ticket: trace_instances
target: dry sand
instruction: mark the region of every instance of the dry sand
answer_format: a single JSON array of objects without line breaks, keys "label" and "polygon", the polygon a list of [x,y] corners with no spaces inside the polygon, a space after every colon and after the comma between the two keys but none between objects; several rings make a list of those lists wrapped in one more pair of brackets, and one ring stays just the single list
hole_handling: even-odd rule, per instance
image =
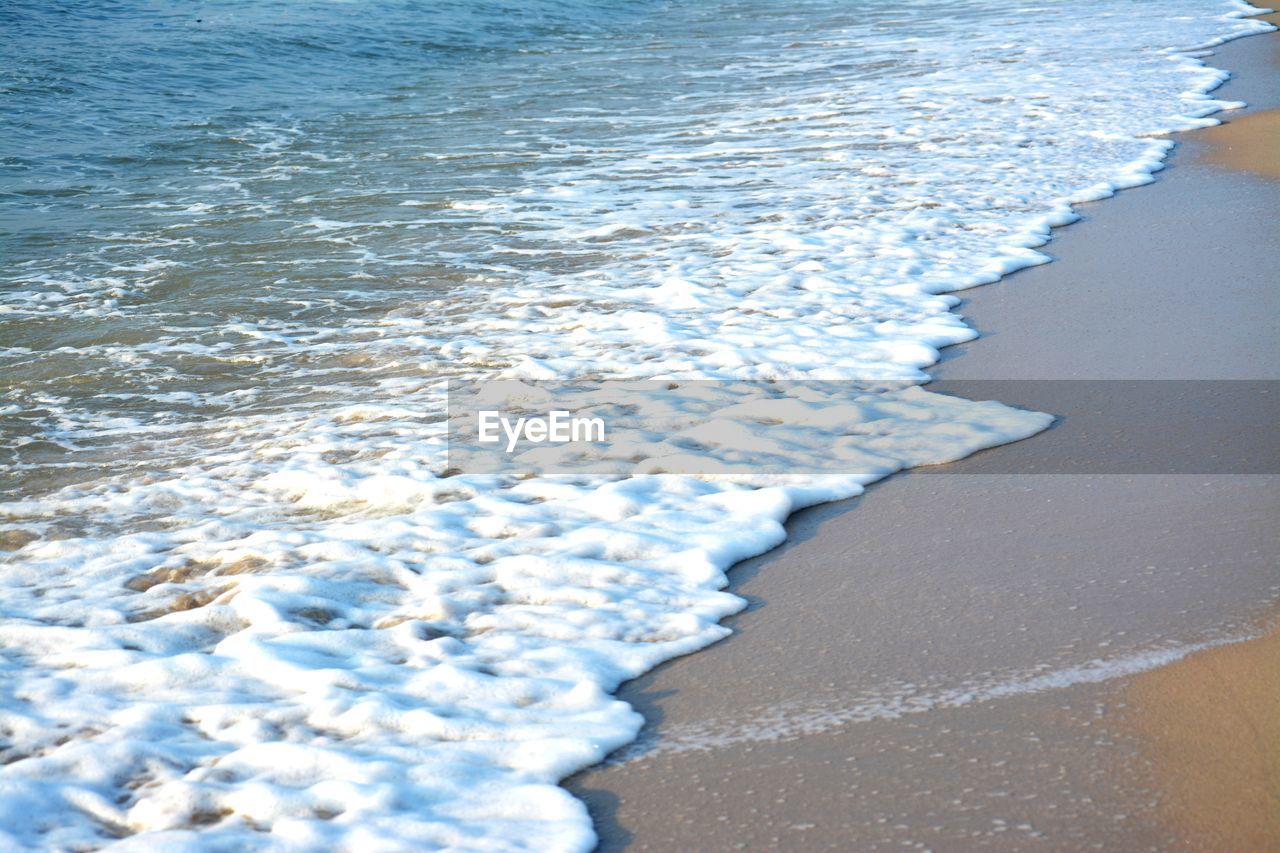
[{"label": "dry sand", "polygon": [[[1007,474],[1009,453],[1054,471],[1072,413],[1057,430],[947,468],[956,476],[910,473],[876,485],[861,499],[797,514],[786,546],[733,569],[732,587],[751,607],[731,621],[735,636],[709,650],[666,664],[621,691],[650,721],[639,745],[566,783],[591,807],[605,849],[699,850],[762,849],[1270,849],[1264,799],[1275,796],[1275,754],[1252,761],[1272,712],[1263,709],[1275,689],[1275,645],[1227,645],[1158,670],[1155,666],[1200,644],[1235,640],[1268,624],[1280,595],[1280,477],[1236,474]],[[971,292],[961,310],[985,335],[979,342],[949,351],[939,373],[945,380],[1028,378],[1280,379],[1280,293],[1274,271],[1280,183],[1216,160],[1204,133],[1186,135],[1160,182],[1083,209],[1087,222],[1059,231],[1049,249],[1060,261]],[[1275,56],[1280,40],[1273,35],[1230,43],[1214,62],[1239,72],[1223,96],[1275,108]],[[1251,664],[1271,655],[1270,676]]]},{"label": "dry sand", "polygon": [[1178,662],[1133,678],[1125,693],[1126,707],[1117,716],[1138,737],[1141,753],[1149,759],[1153,786],[1163,792],[1162,816],[1192,849],[1235,851],[1280,851],[1280,631],[1256,640],[1203,651]]},{"label": "dry sand", "polygon": [[1206,141],[1210,143],[1209,158],[1213,161],[1231,168],[1251,171],[1273,178],[1280,178],[1280,110],[1269,110],[1241,117],[1228,123],[1206,130],[1203,135]]}]

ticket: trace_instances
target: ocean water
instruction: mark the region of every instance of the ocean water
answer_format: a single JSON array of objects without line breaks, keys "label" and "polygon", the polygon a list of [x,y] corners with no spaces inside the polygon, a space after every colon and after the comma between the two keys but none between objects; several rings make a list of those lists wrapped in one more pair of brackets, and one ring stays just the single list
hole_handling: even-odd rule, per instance
[{"label": "ocean water", "polygon": [[122,1],[0,4],[0,467],[0,847],[587,850],[594,838],[585,809],[555,782],[634,739],[641,719],[610,695],[621,681],[724,636],[717,621],[743,604],[721,590],[730,564],[778,544],[794,508],[850,495],[894,470],[958,457],[1043,430],[1048,416],[906,389],[845,399],[839,424],[815,414],[810,452],[852,433],[847,467],[819,478],[450,476],[444,464],[443,383],[452,377],[925,380],[940,347],[972,338],[948,294],[1038,262],[1050,227],[1072,221],[1071,204],[1149,181],[1171,145],[1158,133],[1213,123],[1220,72],[1201,63],[1210,44],[1267,29],[1234,0],[931,1],[739,0],[298,3],[294,0],[183,4]]}]

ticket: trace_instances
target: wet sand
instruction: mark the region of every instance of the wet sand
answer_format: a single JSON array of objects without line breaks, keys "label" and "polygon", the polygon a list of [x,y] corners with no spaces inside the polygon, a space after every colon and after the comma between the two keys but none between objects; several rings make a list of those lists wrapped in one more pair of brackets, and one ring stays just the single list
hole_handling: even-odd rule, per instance
[{"label": "wet sand", "polygon": [[[1250,725],[1269,717],[1242,692],[1260,670],[1233,664],[1239,699],[1224,695],[1216,678],[1241,650],[1272,646],[1227,645],[1196,654],[1194,649],[1257,634],[1270,624],[1280,596],[1280,476],[1223,473],[1005,473],[1061,470],[1062,441],[1075,417],[1067,414],[1060,428],[946,468],[953,476],[912,472],[875,485],[863,498],[795,515],[786,546],[734,568],[731,588],[751,602],[725,643],[666,664],[621,691],[650,720],[639,744],[566,783],[592,808],[603,849],[701,850],[762,849],[1269,849],[1257,778],[1275,779],[1273,763],[1228,762],[1209,770],[1178,727],[1219,730],[1198,749],[1253,754]],[[940,379],[1280,379],[1280,292],[1274,276],[1280,183],[1222,158],[1209,133],[1186,134],[1159,182],[1080,209],[1086,222],[1059,230],[1047,250],[1059,260],[968,293],[960,310],[984,335],[979,341],[947,351]],[[1280,105],[1275,83],[1280,38],[1273,34],[1228,43],[1211,62],[1240,75],[1220,91],[1254,106],[1236,122]],[[1261,847],[1230,845],[1226,822],[1258,829]],[[1229,801],[1234,812],[1187,805]]]}]

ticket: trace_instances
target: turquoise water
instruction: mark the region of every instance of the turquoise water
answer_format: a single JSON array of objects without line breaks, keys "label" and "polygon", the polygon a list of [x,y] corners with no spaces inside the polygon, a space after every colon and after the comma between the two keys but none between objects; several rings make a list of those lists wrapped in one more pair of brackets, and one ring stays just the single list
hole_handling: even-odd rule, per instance
[{"label": "turquoise water", "polygon": [[[451,363],[399,330],[385,328],[388,315],[412,317],[419,332],[447,335],[451,314],[480,309],[483,292],[578,271],[648,247],[629,240],[600,245],[568,240],[530,217],[490,216],[483,204],[508,198],[544,174],[565,170],[599,174],[633,196],[665,188],[658,170],[609,174],[610,166],[651,138],[678,141],[695,124],[804,79],[790,68],[764,74],[792,39],[805,38],[816,16],[825,28],[898,17],[874,4],[752,4],[567,2],[335,3],[252,2],[186,5],[118,2],[86,4],[6,4],[2,10],[5,80],[0,95],[4,291],[0,334],[7,463],[25,489],[74,482],[115,467],[114,436],[97,436],[101,423],[171,426],[235,411],[254,412],[361,394],[360,388],[405,371],[405,358]],[[876,77],[889,72],[882,57],[850,58],[841,74]],[[144,453],[165,456],[169,437]],[[915,73],[908,62],[892,70],[897,77]]]}]

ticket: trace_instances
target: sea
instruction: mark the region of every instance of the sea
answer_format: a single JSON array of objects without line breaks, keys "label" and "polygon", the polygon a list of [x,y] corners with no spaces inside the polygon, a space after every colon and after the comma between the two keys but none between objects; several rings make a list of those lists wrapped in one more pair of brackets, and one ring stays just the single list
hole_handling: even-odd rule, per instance
[{"label": "sea", "polygon": [[[1213,45],[1270,28],[1235,0],[323,0],[0,0],[0,848],[23,849],[587,851],[596,841],[588,811],[557,782],[633,741],[644,720],[612,694],[623,681],[726,636],[720,620],[745,604],[724,590],[729,566],[779,544],[796,508],[859,494],[868,483],[907,467],[948,461],[1044,430],[1050,415],[941,397],[921,387],[942,347],[977,337],[956,312],[956,292],[1049,260],[1041,247],[1078,205],[1152,180],[1173,143],[1162,134],[1217,123]],[[803,379],[862,383],[847,400],[794,400],[813,429],[785,451],[843,459],[827,473],[756,476],[680,474],[655,464],[609,474],[483,471],[450,465],[446,423],[449,380],[593,380],[774,383]],[[660,435],[646,459],[688,446]]]}]

